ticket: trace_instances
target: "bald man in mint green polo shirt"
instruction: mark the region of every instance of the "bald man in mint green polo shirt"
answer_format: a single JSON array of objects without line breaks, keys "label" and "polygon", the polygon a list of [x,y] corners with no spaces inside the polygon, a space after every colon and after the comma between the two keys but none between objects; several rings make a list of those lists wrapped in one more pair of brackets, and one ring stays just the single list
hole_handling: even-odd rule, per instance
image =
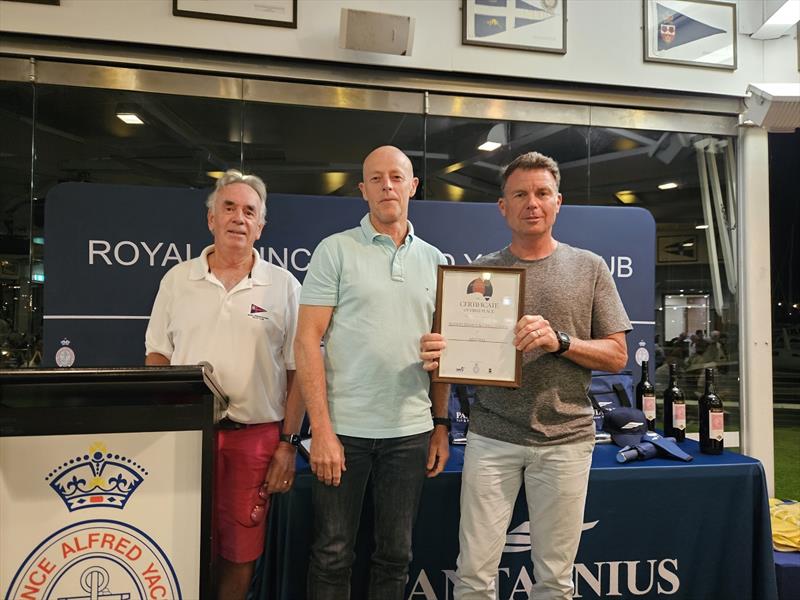
[{"label": "bald man in mint green polo shirt", "polygon": [[[306,597],[310,600],[348,599],[356,536],[367,482],[371,478],[374,503],[376,545],[370,567],[369,598],[385,600],[403,599],[411,553],[412,529],[425,477],[434,477],[444,468],[448,454],[447,385],[432,384],[419,359],[419,337],[431,330],[435,305],[437,265],[446,263],[442,252],[416,236],[407,216],[408,204],[418,185],[409,158],[395,147],[385,146],[372,151],[364,161],[360,190],[370,209],[358,227],[325,238],[315,250],[303,285],[295,348],[298,379],[312,426],[311,469],[317,477],[312,487],[314,531]],[[320,351],[320,340],[325,341],[325,352]]]}]

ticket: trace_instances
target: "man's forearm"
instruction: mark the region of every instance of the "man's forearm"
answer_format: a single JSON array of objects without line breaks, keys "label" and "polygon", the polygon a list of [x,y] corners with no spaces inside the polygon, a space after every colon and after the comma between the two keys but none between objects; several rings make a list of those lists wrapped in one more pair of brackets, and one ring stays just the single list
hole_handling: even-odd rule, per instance
[{"label": "man's forearm", "polygon": [[561,356],[585,368],[602,371],[618,372],[627,364],[627,348],[625,344],[624,334],[614,334],[622,336],[620,340],[613,336],[608,338],[587,340],[578,339],[573,337],[570,344],[570,349]]},{"label": "man's forearm", "polygon": [[296,339],[295,344],[297,370],[296,381],[299,386],[299,391],[313,429],[320,430],[331,429],[330,417],[328,407],[324,366],[322,352],[318,341],[314,342]]},{"label": "man's forearm", "polygon": [[432,405],[433,416],[447,418],[449,413],[449,403],[450,385],[446,383],[433,383],[432,381],[430,394]]},{"label": "man's forearm", "polygon": [[283,433],[299,433],[304,413],[305,412],[299,385],[297,380],[295,371],[287,371],[287,398],[284,417]]}]

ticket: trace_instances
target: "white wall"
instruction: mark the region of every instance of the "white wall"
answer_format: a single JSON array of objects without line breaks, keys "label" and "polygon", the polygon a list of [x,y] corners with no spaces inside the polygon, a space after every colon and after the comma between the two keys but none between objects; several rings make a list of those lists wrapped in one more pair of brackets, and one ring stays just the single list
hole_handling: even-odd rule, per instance
[{"label": "white wall", "polygon": [[[17,32],[195,48],[383,66],[394,66],[462,73],[482,73],[538,79],[742,96],[749,82],[799,82],[796,32],[775,41],[756,41],[743,34],[738,35],[738,70],[730,71],[643,62],[642,55],[642,0],[568,0],[567,55],[563,55],[461,45],[461,0],[298,0],[298,30],[291,29],[172,16],[172,0],[61,0],[60,7],[0,1],[0,31]],[[339,17],[342,7],[414,16],[416,20],[413,55],[405,57],[342,50],[338,47]],[[752,12],[752,3],[762,4],[762,0],[739,0],[740,9]]]}]

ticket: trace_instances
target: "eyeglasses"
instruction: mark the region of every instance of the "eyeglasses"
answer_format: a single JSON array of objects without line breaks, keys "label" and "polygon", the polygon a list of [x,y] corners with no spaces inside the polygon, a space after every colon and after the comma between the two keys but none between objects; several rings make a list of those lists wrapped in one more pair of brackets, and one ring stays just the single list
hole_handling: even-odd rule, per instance
[{"label": "eyeglasses", "polygon": [[250,515],[251,522],[256,525],[261,523],[264,519],[266,514],[266,503],[269,497],[268,488],[265,482],[259,489],[255,505],[252,509]]},{"label": "eyeglasses", "polygon": [[661,24],[660,27],[660,32],[663,34],[670,34],[674,35],[676,30],[676,28],[674,24]]}]

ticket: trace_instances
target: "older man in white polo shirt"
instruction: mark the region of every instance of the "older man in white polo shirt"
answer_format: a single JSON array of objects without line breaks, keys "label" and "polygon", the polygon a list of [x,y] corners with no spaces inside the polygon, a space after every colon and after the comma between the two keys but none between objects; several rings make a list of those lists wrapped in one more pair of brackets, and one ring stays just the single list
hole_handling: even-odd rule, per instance
[{"label": "older man in white polo shirt", "polygon": [[218,431],[215,494],[215,537],[218,562],[217,593],[220,600],[244,599],[251,583],[255,561],[263,550],[268,494],[288,491],[293,481],[297,437],[303,412],[298,387],[293,385],[295,367],[293,345],[296,328],[300,284],[289,272],[262,260],[253,246],[261,234],[266,218],[266,187],[260,178],[230,169],[218,182],[208,201],[208,226],[215,240],[196,258],[173,267],[162,279],[146,333],[146,365],[183,365],[210,362],[231,403]]}]

